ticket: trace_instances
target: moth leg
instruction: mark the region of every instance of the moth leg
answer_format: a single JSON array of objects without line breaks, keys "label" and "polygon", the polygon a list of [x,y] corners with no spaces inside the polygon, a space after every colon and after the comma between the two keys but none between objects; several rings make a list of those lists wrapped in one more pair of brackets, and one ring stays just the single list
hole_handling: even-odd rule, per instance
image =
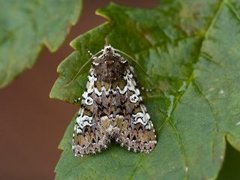
[{"label": "moth leg", "polygon": [[75,99],[74,102],[76,104],[80,102],[81,100],[80,96],[79,98]]}]

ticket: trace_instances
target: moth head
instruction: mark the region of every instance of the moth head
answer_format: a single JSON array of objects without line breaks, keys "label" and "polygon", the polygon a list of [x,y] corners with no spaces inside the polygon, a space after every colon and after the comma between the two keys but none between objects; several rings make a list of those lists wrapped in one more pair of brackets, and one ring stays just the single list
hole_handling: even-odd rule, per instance
[{"label": "moth head", "polygon": [[105,45],[105,46],[103,50],[103,54],[107,55],[111,55],[110,56],[114,54],[115,53],[114,48],[110,45]]}]

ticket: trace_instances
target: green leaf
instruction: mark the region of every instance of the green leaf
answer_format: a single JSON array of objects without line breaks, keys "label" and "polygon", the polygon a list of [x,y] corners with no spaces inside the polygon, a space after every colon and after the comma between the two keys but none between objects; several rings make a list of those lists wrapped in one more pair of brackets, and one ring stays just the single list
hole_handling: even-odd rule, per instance
[{"label": "green leaf", "polygon": [[127,151],[114,143],[105,151],[96,155],[87,155],[82,158],[74,157],[71,151],[71,146],[74,118],[67,129],[59,147],[63,152],[56,168],[56,179],[216,179],[224,159],[226,140],[240,152],[240,80],[240,54],[239,50],[240,34],[240,2],[236,0],[216,0],[212,1],[204,0],[189,0],[161,1],[159,6],[153,9],[142,9],[125,7],[115,4],[111,4],[105,8],[98,10],[97,14],[107,18],[108,22],[76,38],[71,44],[76,51],[62,62],[58,68],[59,77],[53,87],[50,97],[70,102],[81,96],[85,88],[87,71],[90,65],[86,66],[79,74],[79,70],[88,59],[87,50],[96,53],[104,46],[106,38],[112,46],[125,52],[135,58],[146,74],[135,64],[131,62],[135,67],[139,83],[146,88],[153,88],[152,92],[144,93],[144,99],[157,132],[158,143],[154,151],[149,154],[137,154]]},{"label": "green leaf", "polygon": [[0,87],[3,87],[7,85],[26,69],[31,68],[36,61],[36,59],[43,45],[47,46],[50,51],[55,51],[61,44],[64,40],[70,26],[76,23],[81,10],[81,0],[72,0],[68,1],[62,0],[27,0],[23,1],[17,0],[0,0],[0,41]]}]

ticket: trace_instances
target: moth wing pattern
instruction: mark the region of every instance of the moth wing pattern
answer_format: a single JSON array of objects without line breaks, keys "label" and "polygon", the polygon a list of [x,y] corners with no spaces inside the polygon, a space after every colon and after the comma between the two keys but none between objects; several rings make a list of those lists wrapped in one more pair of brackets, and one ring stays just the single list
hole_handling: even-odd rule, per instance
[{"label": "moth wing pattern", "polygon": [[[77,121],[74,127],[73,139],[72,148],[75,155],[76,156],[82,156],[85,154],[94,154],[97,152],[101,152],[102,149],[106,149],[108,144],[110,143],[109,137],[105,130],[103,129],[101,124],[98,124],[101,122],[96,122],[93,118],[92,123],[91,125],[88,120],[78,120],[77,118]],[[84,127],[81,133],[79,131],[81,127],[80,124],[85,126]],[[81,108],[79,114],[85,111]],[[80,123],[84,122],[83,123],[83,124]]]},{"label": "moth wing pattern", "polygon": [[154,148],[157,142],[154,128],[142,99],[140,92],[136,85],[133,69],[133,67],[129,66],[128,61],[119,54],[110,45],[106,45],[102,51],[101,55],[92,57],[92,64],[89,73],[85,91],[80,99],[80,108],[74,127],[72,145],[73,153],[77,156],[82,156],[85,154],[94,154],[107,147],[111,140],[114,140],[129,150],[133,150],[135,152],[143,152],[148,153]]},{"label": "moth wing pattern", "polygon": [[156,139],[155,130],[152,123],[150,119],[150,115],[148,114],[139,90],[136,86],[136,82],[135,81],[132,66],[127,71],[126,75],[124,77],[125,82],[126,80],[126,85],[125,92],[118,92],[122,96],[126,97],[120,99],[125,99],[122,109],[124,110],[124,114],[123,118],[117,120],[118,132],[116,136],[116,141],[129,150],[133,150],[135,152],[143,152],[147,153],[151,151],[155,146],[157,142]]},{"label": "moth wing pattern", "polygon": [[74,127],[74,130],[72,144],[72,148],[75,155],[76,156],[82,156],[85,154],[94,154],[97,152],[101,152],[102,149],[106,149],[108,144],[110,143],[109,135],[107,129],[103,127],[108,127],[110,120],[106,118],[104,119],[97,116],[97,112],[99,111],[99,106],[97,105],[96,98],[96,94],[94,91],[94,86],[96,82],[96,79],[93,74],[93,70],[91,69],[90,69],[86,90],[80,99],[79,98],[81,106],[78,113]]}]

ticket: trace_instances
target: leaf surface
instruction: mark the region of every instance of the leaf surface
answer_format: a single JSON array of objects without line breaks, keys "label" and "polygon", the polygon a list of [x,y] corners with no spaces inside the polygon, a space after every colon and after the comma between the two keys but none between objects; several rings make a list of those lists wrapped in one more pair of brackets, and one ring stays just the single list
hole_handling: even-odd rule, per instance
[{"label": "leaf surface", "polygon": [[89,50],[94,54],[104,47],[106,37],[112,46],[125,52],[135,58],[141,68],[129,60],[135,68],[140,86],[153,89],[153,92],[142,92],[144,99],[157,133],[158,143],[154,151],[149,154],[137,154],[127,151],[114,143],[105,151],[94,156],[87,155],[82,158],[74,157],[71,151],[71,146],[74,118],[67,129],[59,147],[63,152],[55,170],[57,179],[121,179],[212,179],[216,178],[223,162],[227,139],[236,149],[240,150],[240,85],[239,81],[240,73],[240,54],[239,50],[240,32],[240,3],[236,1],[180,0],[182,1],[161,1],[160,5],[153,9],[142,9],[125,7],[113,4],[97,11],[98,14],[107,18],[108,22],[76,38],[71,44],[76,51],[60,64],[58,70],[59,76],[49,96],[68,102],[72,102],[82,94],[85,89],[86,78],[90,64],[88,64],[79,74],[79,70],[88,59],[87,50]]}]

